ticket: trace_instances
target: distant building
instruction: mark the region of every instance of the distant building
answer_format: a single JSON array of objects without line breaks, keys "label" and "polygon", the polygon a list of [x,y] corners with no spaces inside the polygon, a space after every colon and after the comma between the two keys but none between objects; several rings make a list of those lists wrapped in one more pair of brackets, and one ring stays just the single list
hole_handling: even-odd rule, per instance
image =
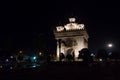
[{"label": "distant building", "polygon": [[75,18],[69,18],[69,22],[71,22],[63,26],[57,26],[55,30],[54,31],[55,38],[57,41],[57,49],[56,47],[57,51],[56,49],[57,53],[57,58],[59,61],[60,53],[63,53],[65,56],[69,54],[73,55],[74,52],[74,57],[77,58],[80,50],[84,48],[88,48],[88,39],[89,37],[87,32],[85,28],[85,25],[83,24],[79,24],[75,22]]}]

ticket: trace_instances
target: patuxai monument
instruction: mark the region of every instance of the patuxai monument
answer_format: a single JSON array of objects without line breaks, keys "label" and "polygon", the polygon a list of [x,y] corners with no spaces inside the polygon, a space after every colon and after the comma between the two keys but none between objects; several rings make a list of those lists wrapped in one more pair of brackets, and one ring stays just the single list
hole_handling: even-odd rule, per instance
[{"label": "patuxai monument", "polygon": [[69,54],[73,56],[74,56],[74,57],[76,61],[80,50],[84,48],[88,48],[88,40],[89,36],[86,30],[85,25],[86,24],[81,24],[77,23],[75,18],[69,18],[69,23],[68,23],[64,25],[57,26],[55,30],[54,31],[55,38],[57,41],[57,45],[56,48],[57,46],[56,50],[57,48],[56,52],[57,50],[56,54],[57,58],[58,61],[61,53],[65,55],[63,56],[67,56]]}]

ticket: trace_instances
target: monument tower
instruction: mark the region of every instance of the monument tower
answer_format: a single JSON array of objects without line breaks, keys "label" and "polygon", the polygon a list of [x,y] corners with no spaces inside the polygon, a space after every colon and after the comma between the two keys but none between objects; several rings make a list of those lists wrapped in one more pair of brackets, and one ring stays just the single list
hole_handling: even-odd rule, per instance
[{"label": "monument tower", "polygon": [[69,18],[69,23],[63,26],[57,26],[55,30],[54,31],[55,39],[57,40],[57,44],[56,48],[57,46],[56,50],[57,48],[56,52],[57,50],[57,55],[56,55],[58,60],[59,60],[60,54],[61,53],[63,53],[65,56],[69,54],[73,55],[74,52],[74,57],[77,58],[80,50],[84,48],[88,48],[88,39],[89,37],[84,24],[79,24],[74,21],[77,19],[73,18]]}]

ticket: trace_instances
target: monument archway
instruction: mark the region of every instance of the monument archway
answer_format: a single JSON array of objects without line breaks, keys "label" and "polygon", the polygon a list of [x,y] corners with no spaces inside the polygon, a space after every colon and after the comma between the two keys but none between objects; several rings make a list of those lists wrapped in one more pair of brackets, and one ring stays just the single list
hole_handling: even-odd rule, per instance
[{"label": "monument archway", "polygon": [[61,40],[61,42],[57,42],[57,51],[56,49],[57,53],[57,58],[59,61],[59,57],[60,53],[64,53],[65,57],[67,54],[71,54],[73,49],[76,60],[78,56],[80,50],[84,48],[88,48],[88,39],[89,37],[84,24],[79,24],[75,22],[75,18],[69,18],[70,23],[67,24],[63,26],[57,26],[55,30],[54,31],[55,39],[57,40]]}]

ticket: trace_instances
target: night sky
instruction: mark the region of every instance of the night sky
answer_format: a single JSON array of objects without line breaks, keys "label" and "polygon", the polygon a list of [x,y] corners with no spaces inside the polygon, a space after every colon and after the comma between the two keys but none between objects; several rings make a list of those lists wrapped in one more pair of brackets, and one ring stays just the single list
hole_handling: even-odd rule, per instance
[{"label": "night sky", "polygon": [[105,48],[106,50],[106,44],[111,43],[115,44],[114,45],[113,50],[119,50],[120,46],[120,37],[119,33],[120,21],[119,3],[110,1],[109,2],[101,1],[75,1],[52,1],[36,2],[32,2],[28,1],[30,2],[18,2],[9,4],[9,2],[5,4],[7,5],[1,6],[3,7],[2,14],[2,23],[0,31],[0,51],[6,51],[11,52],[16,50],[25,49],[38,50],[36,49],[46,50],[46,49],[50,51],[54,50],[55,46],[55,42],[53,33],[53,29],[55,29],[55,27],[59,25],[63,25],[67,23],[69,17],[74,17],[76,18],[78,23],[83,23],[85,24],[90,37],[89,40],[89,48],[92,52],[96,52],[98,49]]}]

